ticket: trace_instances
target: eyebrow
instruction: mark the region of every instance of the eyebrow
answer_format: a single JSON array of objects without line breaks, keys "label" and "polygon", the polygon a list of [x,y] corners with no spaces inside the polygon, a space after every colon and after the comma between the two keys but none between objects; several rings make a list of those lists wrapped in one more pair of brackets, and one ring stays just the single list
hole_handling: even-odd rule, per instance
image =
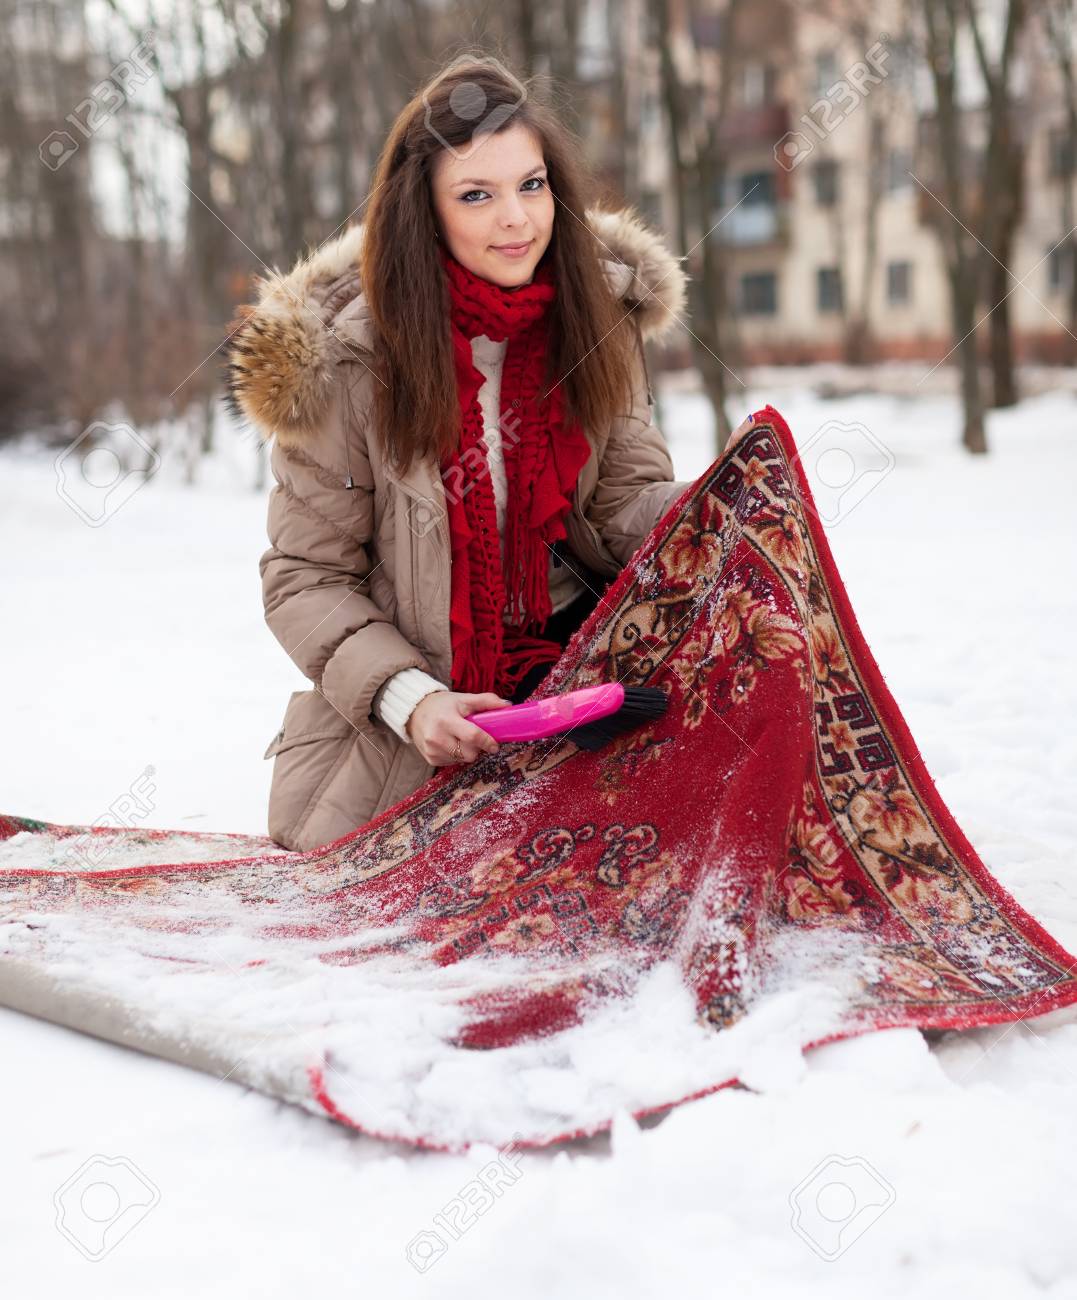
[{"label": "eyebrow", "polygon": [[[459,185],[482,186],[491,186],[497,183],[486,180],[472,178],[453,183],[453,189]],[[531,169],[531,171],[521,178],[521,181],[528,179],[536,174],[547,170],[546,164],[541,164]]]}]

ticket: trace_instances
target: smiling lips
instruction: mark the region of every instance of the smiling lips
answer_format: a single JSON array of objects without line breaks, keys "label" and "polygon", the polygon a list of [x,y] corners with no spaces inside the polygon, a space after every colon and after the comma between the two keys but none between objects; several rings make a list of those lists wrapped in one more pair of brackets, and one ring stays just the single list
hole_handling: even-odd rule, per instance
[{"label": "smiling lips", "polygon": [[497,251],[507,256],[519,258],[526,254],[530,248],[534,240],[519,244],[500,246],[491,246]]}]

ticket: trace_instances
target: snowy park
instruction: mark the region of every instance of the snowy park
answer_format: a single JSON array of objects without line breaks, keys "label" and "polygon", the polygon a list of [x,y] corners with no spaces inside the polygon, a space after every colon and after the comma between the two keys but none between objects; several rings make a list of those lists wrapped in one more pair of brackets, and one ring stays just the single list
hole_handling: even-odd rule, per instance
[{"label": "snowy park", "polygon": [[10,0],[0,30],[0,503],[6,743],[0,769],[0,1102],[4,1112],[0,1292],[17,1300],[282,1300],[312,1292],[382,1300],[725,1300],[1077,1300],[1077,509],[1077,0],[570,0],[494,5],[467,0]]},{"label": "snowy park", "polygon": [[[9,1124],[1,1216],[7,1227],[6,1281],[18,1296],[232,1293],[285,1297],[310,1284],[411,1296],[464,1296],[492,1283],[521,1294],[710,1296],[731,1286],[778,1298],[819,1294],[1077,1296],[1071,1155],[1076,1143],[1077,1009],[934,1038],[897,1028],[801,1052],[791,1026],[774,1019],[759,1036],[746,1088],[726,1089],[639,1122],[622,1112],[607,1134],[512,1156],[482,1143],[455,1157],[375,1140],[238,1085],[10,1011],[0,1012]],[[829,424],[861,427],[893,457],[889,471],[845,501],[842,467],[805,457],[820,512],[833,511],[827,534],[862,629],[947,805],[998,881],[1070,952],[1077,951],[1077,889],[1073,875],[1076,689],[1069,669],[1077,612],[1072,580],[1077,523],[1050,495],[1077,472],[1072,390],[1047,391],[989,419],[992,456],[970,462],[955,444],[956,401],[948,395],[819,397],[811,373],[743,391],[736,408],[745,413],[772,402],[804,445]],[[100,527],[91,526],[59,489],[54,455],[26,440],[3,450],[0,517],[10,558],[4,701],[10,737],[1,811],[68,824],[92,824],[133,790],[141,826],[264,834],[266,716],[299,683],[263,626],[255,576],[264,540],[265,492],[253,491],[253,444],[237,432],[202,468],[195,488],[169,460]],[[148,1184],[119,1243],[95,1263],[59,1227],[55,1195],[92,1158],[128,1160]],[[713,459],[702,399],[673,382],[662,393],[661,419],[681,480],[699,475]],[[110,1189],[99,1185],[84,1203],[86,1216],[110,1217]],[[622,1042],[626,1069],[640,1069],[652,1047]],[[887,386],[915,392],[914,375]]]}]

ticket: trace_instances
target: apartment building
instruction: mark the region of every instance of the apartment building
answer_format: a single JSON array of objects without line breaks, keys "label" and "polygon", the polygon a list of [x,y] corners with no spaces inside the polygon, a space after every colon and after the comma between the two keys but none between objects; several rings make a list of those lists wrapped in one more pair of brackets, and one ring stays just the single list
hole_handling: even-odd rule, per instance
[{"label": "apartment building", "polygon": [[[900,29],[905,7],[883,0],[852,23],[850,5],[803,5],[761,0],[738,29],[722,138],[729,167],[709,235],[721,242],[738,355],[748,364],[848,359],[942,359],[952,348],[948,283],[938,224],[945,196],[934,159],[934,91],[916,32]],[[1017,70],[1018,122],[1026,157],[1025,196],[1013,262],[1009,301],[1019,358],[1070,361],[1077,352],[1070,307],[1072,265],[1066,188],[1074,186],[1073,157],[1062,86],[1039,26],[1029,24]],[[972,173],[983,153],[985,127],[981,85],[971,46],[959,50],[963,134],[967,139]],[[661,123],[646,135],[644,211],[668,226],[672,188],[662,174]],[[681,37],[691,45],[685,65],[705,63],[708,45],[717,61],[727,6],[717,2],[703,18],[685,19]],[[981,317],[993,306],[986,293]]]}]

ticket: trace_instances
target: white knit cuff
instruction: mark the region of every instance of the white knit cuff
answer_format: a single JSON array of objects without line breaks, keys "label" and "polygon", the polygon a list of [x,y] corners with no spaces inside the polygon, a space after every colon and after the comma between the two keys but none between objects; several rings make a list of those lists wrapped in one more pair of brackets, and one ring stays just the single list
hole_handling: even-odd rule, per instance
[{"label": "white knit cuff", "polygon": [[413,667],[397,671],[380,687],[373,700],[374,712],[406,743],[413,743],[406,730],[406,724],[412,712],[421,699],[433,692],[450,688],[422,670]]}]

